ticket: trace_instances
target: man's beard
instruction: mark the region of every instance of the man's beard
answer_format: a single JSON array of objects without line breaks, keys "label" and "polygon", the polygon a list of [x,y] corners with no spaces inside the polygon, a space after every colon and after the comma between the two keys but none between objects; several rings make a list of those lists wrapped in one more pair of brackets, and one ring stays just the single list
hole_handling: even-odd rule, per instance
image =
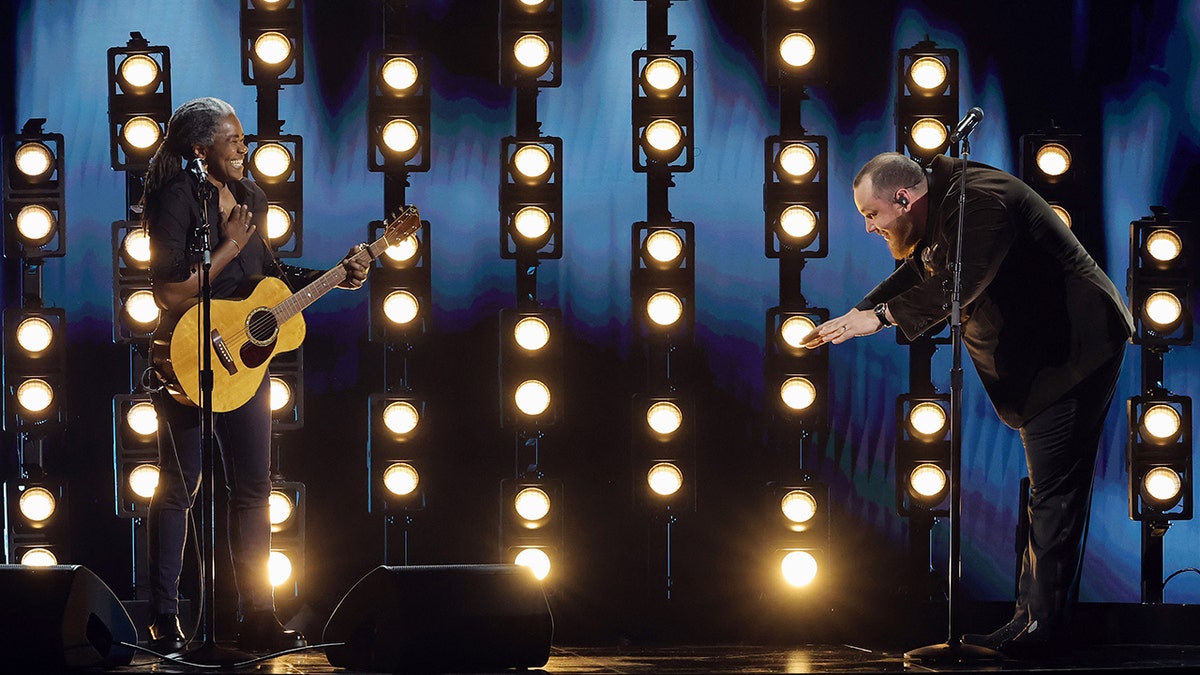
[{"label": "man's beard", "polygon": [[906,259],[913,254],[919,241],[911,222],[898,222],[885,239],[890,252],[894,259],[898,261]]}]

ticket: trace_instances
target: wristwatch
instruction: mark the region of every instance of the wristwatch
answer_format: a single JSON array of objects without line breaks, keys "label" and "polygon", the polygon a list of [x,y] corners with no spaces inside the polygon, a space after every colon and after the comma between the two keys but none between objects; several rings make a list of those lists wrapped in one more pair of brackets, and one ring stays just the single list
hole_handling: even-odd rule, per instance
[{"label": "wristwatch", "polygon": [[887,307],[886,303],[879,303],[874,308],[874,313],[881,323],[881,327],[885,328],[894,325],[887,317]]}]

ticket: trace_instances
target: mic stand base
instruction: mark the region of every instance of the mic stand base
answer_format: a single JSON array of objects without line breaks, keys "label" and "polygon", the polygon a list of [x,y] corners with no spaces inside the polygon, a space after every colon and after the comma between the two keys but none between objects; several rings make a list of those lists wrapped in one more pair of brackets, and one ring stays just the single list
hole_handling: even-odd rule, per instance
[{"label": "mic stand base", "polygon": [[206,641],[203,645],[187,652],[180,657],[183,661],[200,664],[211,665],[233,665],[254,660],[257,656],[233,648],[221,647],[210,641]]},{"label": "mic stand base", "polygon": [[956,638],[945,643],[936,644],[917,648],[904,653],[905,662],[940,663],[954,663],[995,660],[1001,660],[1005,657],[999,651],[978,645],[966,644]]}]

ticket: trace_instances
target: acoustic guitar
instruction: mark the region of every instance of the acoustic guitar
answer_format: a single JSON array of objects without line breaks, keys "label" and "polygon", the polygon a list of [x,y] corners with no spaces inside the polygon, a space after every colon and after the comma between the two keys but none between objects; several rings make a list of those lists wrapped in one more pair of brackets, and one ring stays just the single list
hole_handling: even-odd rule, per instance
[{"label": "acoustic guitar", "polygon": [[[306,328],[301,312],[346,278],[346,269],[340,263],[294,294],[283,281],[274,277],[265,277],[257,283],[249,296],[242,300],[221,299],[211,300],[211,339],[209,343],[213,373],[212,408],[214,412],[226,412],[240,407],[255,394],[274,355],[298,348],[304,340]],[[197,406],[201,405],[199,337],[201,333],[201,305],[197,303],[184,312],[168,333],[155,337],[152,347],[152,360],[171,396],[182,404]],[[409,206],[388,221],[380,238],[350,258],[368,264],[389,248],[416,232],[422,226],[416,206]]]}]

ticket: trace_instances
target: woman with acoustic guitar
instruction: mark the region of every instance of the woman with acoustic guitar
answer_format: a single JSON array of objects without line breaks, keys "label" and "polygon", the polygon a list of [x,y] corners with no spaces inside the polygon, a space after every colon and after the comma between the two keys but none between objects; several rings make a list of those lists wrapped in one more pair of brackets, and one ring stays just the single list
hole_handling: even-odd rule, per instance
[{"label": "woman with acoustic guitar", "polygon": [[[187,311],[196,307],[201,293],[201,264],[208,257],[211,296],[216,302],[245,295],[247,287],[265,276],[283,278],[293,290],[303,288],[318,278],[335,278],[337,287],[357,289],[365,282],[372,255],[363,244],[353,248],[339,266],[326,273],[279,264],[264,237],[267,202],[264,192],[246,176],[247,151],[242,126],[232,106],[220,99],[207,97],[187,101],[175,111],[145,177],[144,217],[151,243],[151,283],[155,298],[164,312],[160,327],[174,331],[173,345],[183,330],[199,336],[195,326],[185,326]],[[269,407],[269,378],[261,377],[270,356],[230,410],[214,409],[212,431],[221,457],[228,490],[228,539],[239,603],[238,648],[248,651],[275,651],[306,646],[304,635],[283,626],[275,616],[272,589],[268,579],[271,418]],[[151,603],[150,648],[161,653],[180,653],[189,641],[179,624],[178,595],[190,512],[199,488],[202,472],[201,409],[167,385],[154,395],[159,424],[160,479],[148,515]],[[236,370],[236,365],[213,359],[213,370]]]}]

